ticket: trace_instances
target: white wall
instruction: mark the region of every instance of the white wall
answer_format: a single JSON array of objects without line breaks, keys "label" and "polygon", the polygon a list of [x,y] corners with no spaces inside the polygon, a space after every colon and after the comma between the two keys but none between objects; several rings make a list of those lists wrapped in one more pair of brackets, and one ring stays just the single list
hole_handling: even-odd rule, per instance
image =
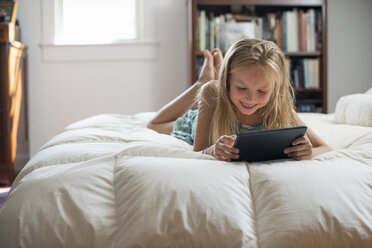
[{"label": "white wall", "polygon": [[[101,61],[62,63],[42,61],[40,44],[42,35],[41,24],[41,0],[19,0],[19,9],[18,16],[22,31],[22,40],[28,47],[28,97],[29,127],[31,154],[37,152],[39,148],[67,125],[71,123],[96,114],[109,113],[131,114],[144,111],[155,111],[186,88],[189,82],[189,57],[187,33],[187,0],[144,0],[145,10],[145,28],[147,35],[159,41],[158,58],[153,61]],[[372,86],[372,34],[371,30],[372,22],[372,0],[328,0],[328,96],[329,112],[333,112],[338,98],[343,95],[365,91]]]},{"label": "white wall", "polygon": [[66,126],[71,123],[96,114],[109,113],[132,114],[145,111],[155,111],[185,89],[189,83],[189,59],[187,31],[187,0],[144,0],[145,33],[159,42],[158,53],[156,60],[132,61],[101,61],[79,62],[46,62],[42,60],[40,44],[42,43],[41,16],[41,0],[19,0],[19,7],[18,18],[20,22],[23,43],[28,47],[28,98],[30,149],[31,154],[37,152],[39,148]]},{"label": "white wall", "polygon": [[328,0],[328,106],[328,112],[334,112],[337,100],[344,95],[356,93],[363,93],[372,86],[372,0]]}]

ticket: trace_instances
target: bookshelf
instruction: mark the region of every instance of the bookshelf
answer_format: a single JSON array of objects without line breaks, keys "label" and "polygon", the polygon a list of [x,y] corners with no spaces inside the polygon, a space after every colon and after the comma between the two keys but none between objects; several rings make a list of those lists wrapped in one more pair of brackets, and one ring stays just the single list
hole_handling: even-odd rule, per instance
[{"label": "bookshelf", "polygon": [[222,32],[231,32],[225,30],[234,30],[235,26],[231,27],[225,24],[231,21],[245,28],[244,33],[253,25],[255,29],[252,37],[271,40],[277,43],[284,53],[289,63],[289,68],[296,99],[296,110],[300,112],[318,112],[327,113],[327,14],[326,10],[327,4],[326,0],[189,0],[189,13],[191,60],[191,74],[193,83],[197,80],[199,69],[203,61],[203,49],[220,48],[224,54],[227,46],[226,38],[230,35]]}]

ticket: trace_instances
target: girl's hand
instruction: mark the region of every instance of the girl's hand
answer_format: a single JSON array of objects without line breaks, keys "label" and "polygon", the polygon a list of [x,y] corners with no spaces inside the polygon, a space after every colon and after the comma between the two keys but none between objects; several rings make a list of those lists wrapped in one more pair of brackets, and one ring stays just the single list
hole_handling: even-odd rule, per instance
[{"label": "girl's hand", "polygon": [[236,138],[236,135],[229,136],[225,135],[219,138],[214,146],[213,153],[213,155],[216,159],[224,161],[231,161],[231,159],[235,159],[239,158],[239,149],[234,147],[233,146],[235,142]]},{"label": "girl's hand", "polygon": [[292,146],[285,149],[284,153],[296,160],[310,160],[312,157],[312,152],[313,154],[312,147],[313,149],[312,144],[306,134],[305,135],[293,141]]}]

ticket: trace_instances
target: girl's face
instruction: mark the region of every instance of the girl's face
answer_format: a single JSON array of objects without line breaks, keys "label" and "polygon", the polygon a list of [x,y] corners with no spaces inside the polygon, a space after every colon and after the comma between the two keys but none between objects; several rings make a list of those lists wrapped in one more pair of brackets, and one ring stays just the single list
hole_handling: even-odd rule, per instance
[{"label": "girl's face", "polygon": [[272,93],[274,85],[273,78],[269,76],[269,73],[265,73],[263,69],[254,65],[253,67],[245,67],[237,70],[232,73],[230,79],[230,90],[229,95],[232,102],[235,106],[238,112],[244,116],[250,116],[254,114],[257,110],[265,106],[268,102]]}]

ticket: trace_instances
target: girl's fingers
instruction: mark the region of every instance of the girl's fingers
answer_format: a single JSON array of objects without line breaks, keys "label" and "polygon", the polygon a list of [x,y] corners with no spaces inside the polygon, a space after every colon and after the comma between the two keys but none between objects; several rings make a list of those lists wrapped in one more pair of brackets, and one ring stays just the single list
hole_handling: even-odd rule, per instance
[{"label": "girl's fingers", "polygon": [[235,159],[239,158],[239,155],[237,154],[228,153],[224,151],[222,151],[221,156],[225,158],[231,159]]},{"label": "girl's fingers", "polygon": [[234,136],[223,136],[222,135],[221,140],[223,143],[228,143],[235,142],[235,140]]},{"label": "girl's fingers", "polygon": [[305,135],[293,141],[293,146],[289,147],[284,150],[284,153],[296,160],[300,160],[309,159],[311,158],[312,150],[312,145],[310,141],[307,137],[306,135]]},{"label": "girl's fingers", "polygon": [[225,158],[232,159],[236,159],[240,156],[236,153],[232,153],[225,150],[221,149],[218,154],[221,156]]},{"label": "girl's fingers", "polygon": [[311,158],[311,156],[303,156],[299,157],[294,157],[293,159],[298,161],[303,160],[310,160]]},{"label": "girl's fingers", "polygon": [[311,156],[312,152],[312,148],[311,144],[302,144],[304,145],[299,145],[295,146],[285,149],[285,153],[290,157],[294,158],[295,159],[302,156]]},{"label": "girl's fingers", "polygon": [[219,160],[229,162],[231,161],[231,159],[227,157],[219,156],[221,157],[217,158]]},{"label": "girl's fingers", "polygon": [[287,154],[290,157],[294,158],[304,156],[310,156],[311,154],[311,150],[302,150],[304,151],[300,151]]},{"label": "girl's fingers", "polygon": [[230,161],[232,159],[237,159],[239,157],[238,153],[235,153],[235,149],[233,152],[231,152],[222,148],[226,148],[232,149],[231,148],[226,146],[223,144],[222,143],[222,147],[220,145],[216,152],[216,155],[217,159],[226,161]]},{"label": "girl's fingers", "polygon": [[306,143],[306,139],[305,136],[302,136],[302,137],[295,139],[292,143],[293,146],[295,146],[299,144]]},{"label": "girl's fingers", "polygon": [[236,136],[223,136],[220,143],[220,148],[224,151],[228,153],[232,153],[235,154],[239,153],[239,149],[233,146],[235,142]]},{"label": "girl's fingers", "polygon": [[311,151],[311,147],[312,148],[310,144],[301,144],[303,145],[298,145],[287,148],[284,151],[284,153],[288,154],[304,151]]},{"label": "girl's fingers", "polygon": [[218,140],[215,145],[215,157],[219,160],[227,161],[231,161],[231,159],[237,159],[239,156],[239,149],[232,146],[235,144],[236,135],[231,135],[233,136],[224,135],[226,136],[221,136]]},{"label": "girl's fingers", "polygon": [[223,143],[220,146],[220,147],[223,151],[227,151],[226,152],[235,154],[239,153],[239,149],[235,147],[230,146]]}]

